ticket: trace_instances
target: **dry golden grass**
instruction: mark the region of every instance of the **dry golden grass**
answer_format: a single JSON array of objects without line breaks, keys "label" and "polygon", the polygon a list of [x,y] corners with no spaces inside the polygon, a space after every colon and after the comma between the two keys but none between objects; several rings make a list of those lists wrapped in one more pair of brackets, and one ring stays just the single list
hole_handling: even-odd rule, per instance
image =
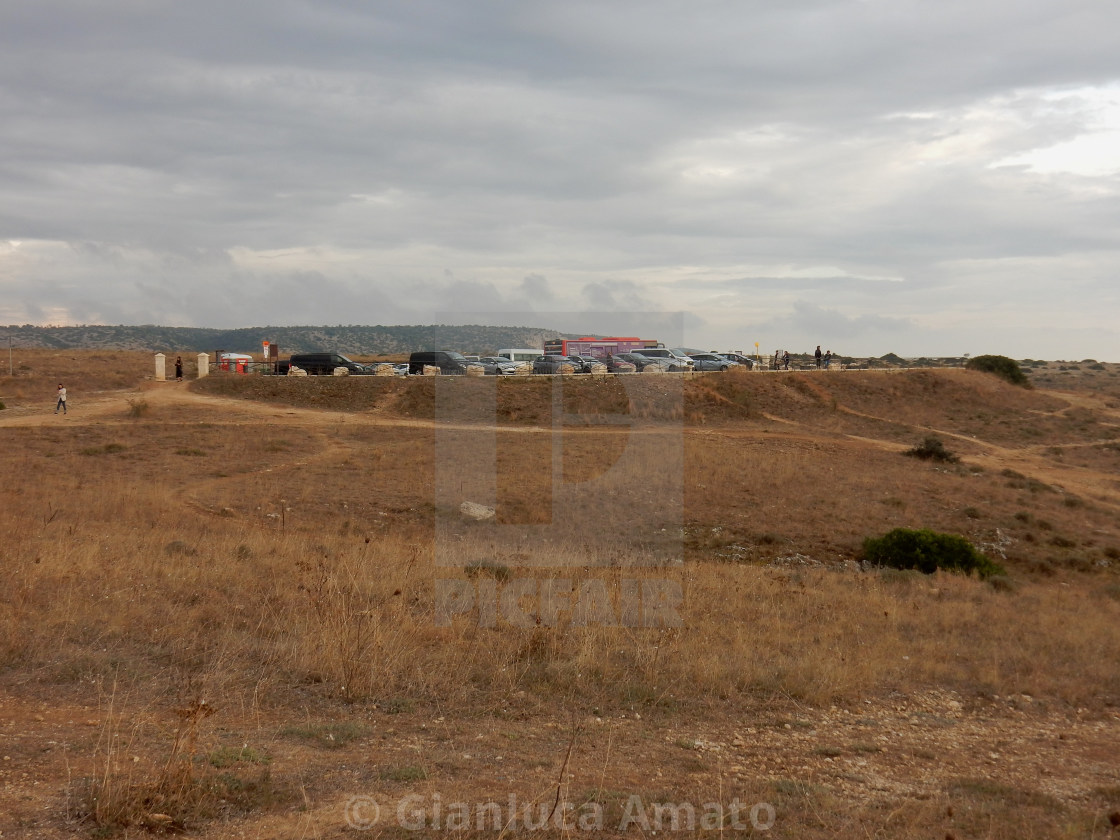
[{"label": "dry golden grass", "polygon": [[[8,584],[0,594],[0,672],[9,697],[103,704],[97,738],[71,735],[70,815],[107,828],[151,824],[157,813],[196,828],[250,809],[259,817],[331,790],[301,779],[298,766],[327,768],[314,746],[271,731],[320,731],[327,720],[403,720],[418,739],[422,720],[460,721],[439,764],[392,753],[376,772],[391,785],[481,794],[467,759],[475,721],[508,721],[522,743],[502,750],[526,760],[522,782],[553,777],[557,763],[531,735],[542,722],[642,714],[663,778],[656,783],[637,741],[622,751],[634,764],[611,788],[668,797],[718,796],[723,772],[704,753],[673,746],[731,726],[737,717],[894,707],[895,699],[945,691],[964,699],[1028,695],[1056,710],[1083,709],[1105,721],[1120,697],[1120,539],[1111,462],[1091,457],[1117,420],[1101,402],[1071,419],[1061,395],[1010,391],[977,375],[921,373],[803,378],[690,379],[676,408],[637,410],[638,428],[595,426],[597,398],[614,417],[626,415],[617,384],[578,384],[554,403],[551,382],[498,392],[497,428],[435,431],[421,420],[441,399],[430,382],[379,384],[357,400],[369,413],[280,409],[155,389],[124,395],[89,422],[15,424],[1,429],[3,556]],[[1110,799],[1102,792],[1059,807],[1017,776],[987,787],[963,773],[929,800],[898,791],[879,804],[784,770],[735,781],[737,791],[776,801],[785,821],[772,836],[836,836],[836,831],[923,838],[955,802],[959,836],[1062,836],[1069,826],[1092,829],[1090,808]],[[900,525],[961,533],[999,555],[1012,574],[1009,586],[950,576],[858,571],[861,539]],[[498,502],[498,523],[463,523],[436,461],[468,459],[483,438],[495,446],[497,475],[464,475],[464,494],[492,480]],[[627,626],[627,581],[663,581],[681,591],[680,626]],[[263,743],[288,757],[283,778],[267,780],[256,763],[220,780],[210,756],[224,754],[223,726],[260,753]],[[532,583],[516,604],[499,603],[491,628],[474,610],[448,614],[447,592],[494,592],[525,579]],[[900,456],[932,427],[964,460],[937,467]],[[580,592],[598,616],[624,625],[578,624]],[[174,725],[175,709],[201,709],[217,713]],[[1009,430],[1030,420],[1045,430],[1017,440]],[[558,444],[548,429],[559,404],[565,429]],[[365,383],[330,384],[330,402]],[[524,627],[505,621],[516,605],[529,617]],[[576,768],[594,796],[619,804]],[[256,791],[232,805],[234,782]],[[150,410],[132,417],[126,400],[145,401]],[[579,744],[611,746],[581,729]],[[559,453],[558,480],[541,480]],[[554,611],[545,608],[545,586],[555,587]],[[66,787],[58,766],[45,784]],[[240,386],[228,377],[206,393]],[[860,757],[858,742],[836,753]]]},{"label": "dry golden grass", "polygon": [[[6,348],[0,363],[0,399],[4,399],[10,406],[26,402],[52,404],[56,387],[60,381],[66,384],[71,398],[80,401],[90,394],[132,387],[154,375],[154,354],[137,351],[98,351],[19,349],[13,351],[12,365],[14,376],[10,376]],[[167,369],[173,373],[173,365]],[[174,356],[169,361],[173,364]]]}]

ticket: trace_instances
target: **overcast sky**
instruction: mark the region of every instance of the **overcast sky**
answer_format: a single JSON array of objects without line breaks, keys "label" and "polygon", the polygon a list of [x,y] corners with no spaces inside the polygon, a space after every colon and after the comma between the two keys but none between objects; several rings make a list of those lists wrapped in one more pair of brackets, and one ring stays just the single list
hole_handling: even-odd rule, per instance
[{"label": "overcast sky", "polygon": [[818,344],[845,354],[958,355],[962,353],[1120,361],[1120,4],[1109,0],[626,0],[392,0],[192,0],[19,0],[0,4],[0,324],[148,323],[224,327],[276,324],[506,323],[602,333],[643,328],[630,312],[684,313],[682,342],[692,347],[810,350]]}]

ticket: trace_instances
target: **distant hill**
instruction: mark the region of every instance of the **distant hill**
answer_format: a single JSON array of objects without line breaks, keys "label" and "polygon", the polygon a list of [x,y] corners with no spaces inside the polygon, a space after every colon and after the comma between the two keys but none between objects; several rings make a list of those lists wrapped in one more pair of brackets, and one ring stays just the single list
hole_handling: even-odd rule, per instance
[{"label": "distant hill", "polygon": [[251,327],[228,330],[190,327],[85,325],[61,327],[44,327],[25,325],[6,328],[16,346],[29,348],[144,350],[155,352],[210,352],[218,350],[259,354],[264,339],[278,345],[281,355],[327,350],[356,355],[397,354],[422,349],[450,349],[468,353],[491,353],[504,347],[542,347],[545,339],[579,337],[541,328],[468,325],[321,326]]}]

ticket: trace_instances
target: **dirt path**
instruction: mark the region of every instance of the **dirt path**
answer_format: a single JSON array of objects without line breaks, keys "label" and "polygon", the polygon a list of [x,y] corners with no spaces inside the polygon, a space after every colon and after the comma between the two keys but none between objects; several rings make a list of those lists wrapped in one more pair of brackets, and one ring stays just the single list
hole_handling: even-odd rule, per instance
[{"label": "dirt path", "polygon": [[[0,427],[37,427],[56,424],[91,424],[127,417],[137,404],[145,403],[152,414],[165,409],[193,410],[187,415],[164,422],[198,422],[205,410],[208,423],[217,421],[227,425],[259,424],[264,420],[275,426],[321,426],[327,416],[337,415],[340,422],[352,425],[422,429],[478,430],[478,424],[450,424],[433,420],[384,416],[368,412],[346,412],[276,405],[197,393],[186,387],[186,383],[148,383],[136,391],[108,392],[81,403],[67,415],[55,415],[52,408],[7,410],[0,417]],[[902,423],[917,433],[937,435],[982,447],[985,452],[970,457],[970,461],[990,470],[1012,469],[1038,481],[1120,507],[1116,475],[1112,473],[1075,465],[1057,464],[1045,456],[1048,449],[1088,447],[1112,441],[1108,439],[1059,444],[1042,444],[1015,448],[933,426]],[[715,434],[747,440],[789,438],[820,442],[822,435],[798,421],[763,413],[764,418],[781,425],[780,431],[743,428],[730,425],[706,429],[686,429],[687,434]],[[1053,392],[1068,405],[1050,412],[1036,412],[1044,416],[1057,416],[1075,408],[1093,409],[1120,424],[1120,410],[1110,407],[1106,398],[1092,394]],[[343,458],[349,451],[344,445],[329,441],[323,450],[284,465],[290,467],[334,457]],[[566,428],[564,433],[663,433],[660,429],[599,426]],[[893,441],[848,434],[843,437],[855,444],[895,452],[907,448]],[[837,410],[847,415],[899,426],[900,421],[839,405]],[[552,434],[552,428],[503,425],[497,428],[502,433],[531,434]]]},{"label": "dirt path", "polygon": [[[973,436],[930,426],[903,423],[919,433],[936,435],[963,441],[982,447],[986,453],[970,456],[969,460],[988,469],[1013,469],[1048,485],[1053,485],[1078,494],[1092,496],[1099,501],[1120,504],[1115,474],[1073,465],[1056,465],[1043,454],[1047,450],[1055,448],[1055,444],[1043,444],[1014,448],[1005,446]],[[1060,398],[1076,398],[1077,406],[1071,405],[1053,412],[1037,412],[1046,415],[1059,415],[1074,407],[1090,407],[1104,412],[1120,421],[1120,411],[1106,407],[1103,400],[1085,399],[1083,395],[1061,393]],[[900,421],[859,411],[839,405],[837,410],[850,415],[885,423],[899,424]],[[848,437],[894,451],[901,451],[906,447],[893,442],[849,435]],[[1061,448],[1088,447],[1115,441],[1110,438],[1056,445]]]}]

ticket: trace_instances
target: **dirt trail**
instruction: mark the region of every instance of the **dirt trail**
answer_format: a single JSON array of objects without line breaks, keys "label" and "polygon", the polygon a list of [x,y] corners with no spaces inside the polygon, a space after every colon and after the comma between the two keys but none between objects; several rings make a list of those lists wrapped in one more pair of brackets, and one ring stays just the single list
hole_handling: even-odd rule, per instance
[{"label": "dirt trail", "polygon": [[[153,413],[170,408],[211,410],[205,421],[237,426],[260,423],[264,419],[273,426],[319,426],[333,414],[349,425],[427,429],[478,430],[478,424],[450,424],[429,419],[390,417],[369,412],[347,412],[277,405],[197,393],[182,383],[147,383],[138,390],[109,392],[81,402],[66,415],[54,415],[52,407],[7,409],[0,417],[0,427],[37,427],[56,424],[92,424],[127,417],[134,405],[143,401]],[[1013,448],[972,436],[932,426],[913,424],[839,405],[836,410],[854,417],[908,427],[920,434],[933,434],[983,447],[985,451],[968,459],[987,469],[1013,469],[1039,481],[1112,504],[1120,505],[1116,475],[1082,466],[1056,464],[1044,454],[1056,445],[1046,444]],[[821,441],[821,435],[804,423],[763,413],[764,418],[780,425],[780,431],[727,426],[701,430],[687,429],[688,434],[715,434],[742,439],[792,438]],[[1068,404],[1051,412],[1037,411],[1042,416],[1057,416],[1077,407],[1102,413],[1120,427],[1120,410],[1109,406],[1107,399],[1097,395],[1065,392],[1051,393]],[[346,456],[346,446],[330,441],[324,450],[275,469],[299,467],[301,463]],[[882,450],[896,452],[906,448],[897,442],[851,434],[841,437],[858,446],[873,446]],[[599,426],[565,428],[565,432],[662,433],[660,429]],[[551,427],[501,425],[501,433],[538,434],[552,433]],[[1057,444],[1063,448],[1089,447],[1112,439]],[[181,418],[161,417],[164,422],[198,422],[202,416],[192,413]]]},{"label": "dirt trail", "polygon": [[[1117,484],[1115,475],[1085,467],[1066,465],[1056,465],[1043,454],[1046,450],[1054,448],[1054,444],[1041,444],[1015,448],[1005,446],[973,436],[931,426],[901,423],[921,434],[931,434],[964,441],[984,448],[987,452],[969,457],[972,462],[989,469],[1013,469],[1039,481],[1081,494],[1094,496],[1100,501],[1120,502],[1117,496]],[[1069,399],[1071,404],[1051,412],[1035,412],[1047,416],[1060,415],[1075,407],[1094,408],[1120,421],[1120,411],[1108,407],[1103,400],[1082,395],[1063,393],[1053,395],[1061,399]],[[885,423],[900,424],[900,421],[863,412],[839,405],[836,409],[846,414]],[[849,435],[847,437],[894,451],[907,448],[893,442]],[[1062,448],[1087,447],[1114,441],[1109,439],[1060,444]]]}]

